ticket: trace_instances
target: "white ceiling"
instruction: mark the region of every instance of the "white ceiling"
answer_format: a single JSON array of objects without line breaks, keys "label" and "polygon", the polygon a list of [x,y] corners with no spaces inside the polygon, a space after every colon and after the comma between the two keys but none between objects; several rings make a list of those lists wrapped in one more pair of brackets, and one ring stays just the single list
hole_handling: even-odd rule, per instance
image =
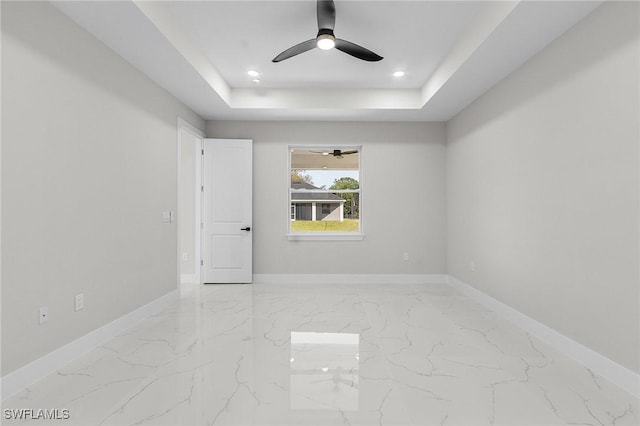
[{"label": "white ceiling", "polygon": [[[385,58],[379,62],[361,61],[334,49],[330,51],[313,50],[279,63],[270,62],[278,53],[298,43],[315,37],[317,29],[315,0],[271,1],[60,1],[53,4],[205,119],[282,120],[352,120],[441,121],[449,119],[597,7],[601,1],[386,1],[336,0],[336,36],[364,46]],[[254,83],[247,73],[250,68],[260,73],[260,83]],[[391,76],[396,69],[407,72],[401,79]]]}]

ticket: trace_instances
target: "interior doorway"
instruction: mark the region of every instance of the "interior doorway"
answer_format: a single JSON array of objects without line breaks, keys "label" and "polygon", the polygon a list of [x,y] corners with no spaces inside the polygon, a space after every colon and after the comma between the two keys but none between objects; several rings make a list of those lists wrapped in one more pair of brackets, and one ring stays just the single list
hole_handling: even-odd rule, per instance
[{"label": "interior doorway", "polygon": [[183,120],[178,118],[178,260],[179,284],[201,284],[201,242],[200,238],[201,208],[201,174],[202,161],[201,150],[204,134],[200,131]]}]

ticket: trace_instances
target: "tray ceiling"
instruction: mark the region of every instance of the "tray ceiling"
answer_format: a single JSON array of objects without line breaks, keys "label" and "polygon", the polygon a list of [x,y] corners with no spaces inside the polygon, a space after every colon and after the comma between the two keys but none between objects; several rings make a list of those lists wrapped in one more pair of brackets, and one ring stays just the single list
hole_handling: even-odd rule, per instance
[{"label": "tray ceiling", "polygon": [[[329,51],[313,50],[279,63],[270,62],[274,56],[292,45],[316,37],[316,1],[262,1],[93,1],[53,2],[56,7],[206,119],[281,120],[352,120],[441,121],[449,119],[597,7],[599,1],[336,1],[336,36],[363,45],[385,57],[379,62],[361,61],[334,49]],[[404,77],[392,77],[395,71],[404,71]],[[258,77],[248,76],[250,70],[258,72]]]}]

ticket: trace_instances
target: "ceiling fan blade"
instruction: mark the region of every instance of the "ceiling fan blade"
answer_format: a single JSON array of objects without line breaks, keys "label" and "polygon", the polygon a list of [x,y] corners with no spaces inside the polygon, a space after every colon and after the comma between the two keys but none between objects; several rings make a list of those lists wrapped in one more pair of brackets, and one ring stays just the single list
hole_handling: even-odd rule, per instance
[{"label": "ceiling fan blade", "polygon": [[341,153],[342,155],[346,155],[358,153],[358,150],[351,150],[349,151],[342,151]]},{"label": "ceiling fan blade", "polygon": [[298,44],[282,52],[271,61],[276,63],[308,51],[316,47],[316,39],[311,39],[304,42]]},{"label": "ceiling fan blade", "polygon": [[335,43],[336,43],[335,48],[344,52],[350,55],[363,60],[373,62],[382,60],[383,58],[375,53],[363,47],[348,41],[341,39],[336,38]]},{"label": "ceiling fan blade", "polygon": [[335,5],[333,0],[317,0],[317,13],[318,29],[327,29],[334,30],[335,24]]}]

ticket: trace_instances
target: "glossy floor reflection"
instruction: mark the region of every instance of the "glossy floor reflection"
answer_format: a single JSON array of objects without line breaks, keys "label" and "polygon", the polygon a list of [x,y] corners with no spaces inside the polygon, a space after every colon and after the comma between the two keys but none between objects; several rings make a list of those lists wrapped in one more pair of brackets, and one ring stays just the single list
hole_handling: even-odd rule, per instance
[{"label": "glossy floor reflection", "polygon": [[[479,425],[491,424],[514,425],[638,425],[638,400],[444,285],[344,285],[307,286],[271,285],[219,285],[195,286],[185,290],[175,306],[151,318],[3,403],[3,408],[54,408],[70,410],[70,419],[50,422],[55,424],[100,425]],[[48,424],[40,419],[26,424]],[[22,423],[4,420],[4,424]]]}]

